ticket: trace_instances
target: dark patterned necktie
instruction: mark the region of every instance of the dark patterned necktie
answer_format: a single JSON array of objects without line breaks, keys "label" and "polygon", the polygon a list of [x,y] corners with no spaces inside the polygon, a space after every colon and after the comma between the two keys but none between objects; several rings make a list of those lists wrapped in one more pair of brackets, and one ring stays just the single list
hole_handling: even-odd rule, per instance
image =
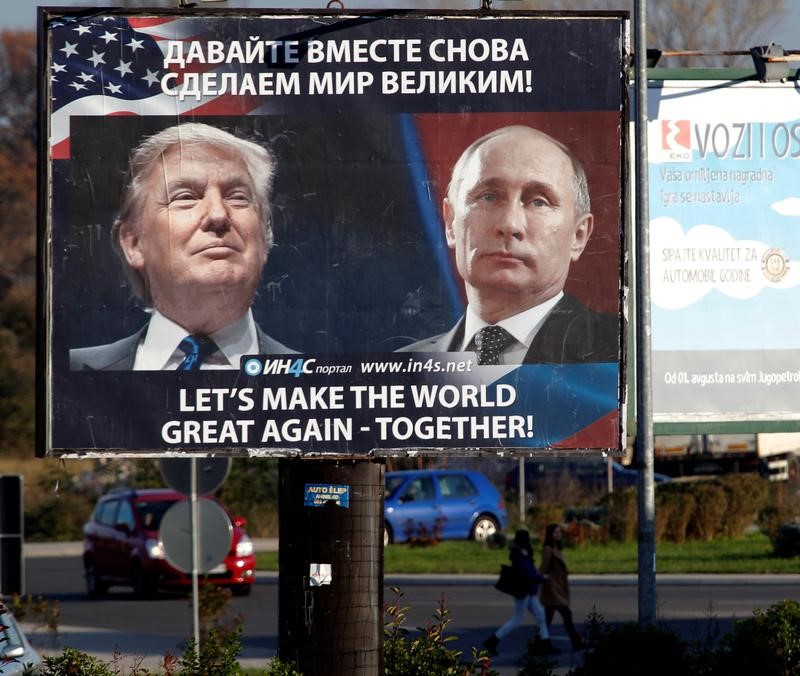
[{"label": "dark patterned necktie", "polygon": [[474,340],[478,355],[478,365],[497,365],[501,354],[514,340],[513,336],[501,326],[491,325],[483,328],[476,334]]},{"label": "dark patterned necktie", "polygon": [[217,350],[218,346],[211,339],[206,336],[200,335],[189,335],[181,341],[178,347],[186,356],[182,362],[178,365],[177,370],[184,371],[189,371],[198,370],[202,362]]}]

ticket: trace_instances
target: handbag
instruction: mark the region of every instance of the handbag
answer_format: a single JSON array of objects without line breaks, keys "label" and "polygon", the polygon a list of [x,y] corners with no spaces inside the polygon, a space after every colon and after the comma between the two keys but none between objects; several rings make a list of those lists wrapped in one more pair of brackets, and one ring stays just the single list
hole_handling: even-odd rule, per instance
[{"label": "handbag", "polygon": [[500,575],[494,586],[498,590],[502,592],[513,596],[516,598],[524,598],[527,594],[527,586],[525,578],[516,567],[507,565],[501,565],[500,571]]}]

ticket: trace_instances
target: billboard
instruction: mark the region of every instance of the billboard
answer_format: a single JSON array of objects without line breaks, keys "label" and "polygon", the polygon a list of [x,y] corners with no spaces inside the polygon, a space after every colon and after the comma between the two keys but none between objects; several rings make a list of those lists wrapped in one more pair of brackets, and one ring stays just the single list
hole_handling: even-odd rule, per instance
[{"label": "billboard", "polygon": [[800,209],[800,93],[795,82],[779,83],[696,81],[652,83],[649,90],[650,233],[651,257],[653,401],[655,422],[741,422],[788,421],[800,419],[800,371],[797,367],[800,344],[800,315],[792,310],[800,300],[800,231],[797,226]]},{"label": "billboard", "polygon": [[[43,137],[42,307],[47,308],[40,341],[44,380],[40,402],[47,427],[39,452],[56,455],[197,452],[360,454],[417,450],[620,449],[624,397],[622,204],[626,21],[624,15],[375,12],[370,14],[223,11],[71,13],[42,11]],[[478,329],[499,323],[508,332],[500,338]]]}]

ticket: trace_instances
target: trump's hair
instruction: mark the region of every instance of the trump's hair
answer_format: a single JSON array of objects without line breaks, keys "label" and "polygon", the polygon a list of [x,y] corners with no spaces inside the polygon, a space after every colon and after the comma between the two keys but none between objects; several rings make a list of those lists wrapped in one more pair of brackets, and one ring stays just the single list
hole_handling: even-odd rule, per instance
[{"label": "trump's hair", "polygon": [[238,154],[244,163],[252,180],[257,209],[262,220],[266,249],[268,253],[273,243],[273,236],[270,218],[270,201],[275,165],[274,157],[267,148],[210,125],[199,123],[184,123],[167,128],[148,137],[135,148],[130,155],[128,174],[123,190],[120,212],[112,227],[112,245],[122,261],[134,292],[146,305],[150,305],[151,300],[144,273],[130,267],[120,245],[120,230],[124,224],[138,230],[140,218],[149,187],[148,182],[151,170],[164,154],[174,147],[179,147],[184,150],[200,146],[210,146]]}]

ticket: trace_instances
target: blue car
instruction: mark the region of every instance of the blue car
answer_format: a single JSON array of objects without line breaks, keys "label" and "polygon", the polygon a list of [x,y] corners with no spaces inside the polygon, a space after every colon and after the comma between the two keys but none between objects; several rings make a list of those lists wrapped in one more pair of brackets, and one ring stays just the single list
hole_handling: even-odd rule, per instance
[{"label": "blue car", "polygon": [[407,541],[412,538],[422,536],[426,533],[442,539],[472,539],[482,541],[507,527],[507,513],[503,497],[486,476],[479,472],[462,470],[412,470],[406,471],[388,472],[385,477],[384,534],[384,544]]}]

